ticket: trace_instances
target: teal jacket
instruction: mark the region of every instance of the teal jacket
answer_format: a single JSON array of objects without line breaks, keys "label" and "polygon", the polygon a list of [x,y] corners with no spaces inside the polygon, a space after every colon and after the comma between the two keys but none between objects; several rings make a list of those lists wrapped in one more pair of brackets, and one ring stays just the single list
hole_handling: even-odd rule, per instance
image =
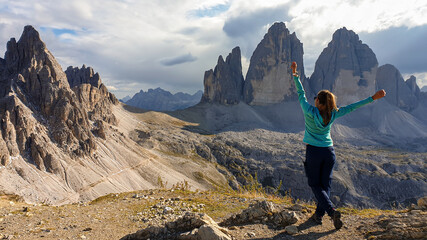
[{"label": "teal jacket", "polygon": [[301,83],[299,77],[294,76],[294,80],[297,90],[299,102],[303,111],[305,120],[305,132],[303,142],[313,146],[322,147],[326,147],[333,146],[333,141],[332,141],[330,132],[332,123],[338,118],[343,116],[365,105],[374,101],[371,96],[363,100],[338,109],[338,111],[334,110],[332,111],[331,118],[330,122],[326,125],[324,125],[322,116],[317,108],[309,104],[306,99],[305,92]]}]

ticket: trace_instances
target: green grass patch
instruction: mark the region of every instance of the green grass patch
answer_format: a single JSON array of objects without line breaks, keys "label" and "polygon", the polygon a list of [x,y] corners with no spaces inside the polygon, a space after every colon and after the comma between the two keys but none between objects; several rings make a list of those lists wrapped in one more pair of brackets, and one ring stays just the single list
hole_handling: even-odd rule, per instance
[{"label": "green grass patch", "polygon": [[355,215],[367,218],[373,218],[382,215],[394,215],[398,212],[395,210],[390,210],[370,209],[360,209],[345,207],[341,208],[338,208],[338,210],[344,214],[349,215]]}]

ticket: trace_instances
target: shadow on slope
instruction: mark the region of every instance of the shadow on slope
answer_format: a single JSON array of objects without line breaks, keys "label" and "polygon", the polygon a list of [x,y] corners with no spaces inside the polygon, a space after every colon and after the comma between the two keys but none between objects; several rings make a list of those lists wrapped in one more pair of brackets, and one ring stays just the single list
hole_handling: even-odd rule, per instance
[{"label": "shadow on slope", "polygon": [[206,133],[210,134],[231,131],[243,132],[255,129],[263,129],[281,132],[297,133],[304,130],[304,121],[302,112],[297,102],[287,102],[265,106],[251,106],[241,102],[235,105],[225,105],[206,103],[200,103],[195,106],[182,110],[171,112],[164,112],[179,119],[197,124],[199,126],[186,126],[187,130],[198,133]]},{"label": "shadow on slope", "polygon": [[[207,135],[230,131],[239,132],[249,131],[255,129],[262,129],[279,132],[292,133],[299,133],[304,131],[304,118],[298,102],[285,102],[277,104],[264,106],[251,106],[244,103],[240,103],[235,105],[225,105],[205,103],[199,103],[198,105],[182,110],[165,113],[173,117],[196,124],[189,126],[185,126],[184,129],[195,133]],[[427,125],[412,115],[392,105],[385,101],[381,100],[363,107],[339,119],[333,124],[331,132],[332,138],[335,140],[348,142],[354,145],[381,145],[391,147],[396,147],[411,151],[427,151],[426,147],[423,147],[427,141]]]}]

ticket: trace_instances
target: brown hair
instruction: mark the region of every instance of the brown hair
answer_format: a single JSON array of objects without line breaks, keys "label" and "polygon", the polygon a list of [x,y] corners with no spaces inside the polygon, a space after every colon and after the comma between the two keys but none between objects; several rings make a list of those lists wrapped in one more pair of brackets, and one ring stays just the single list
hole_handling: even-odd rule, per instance
[{"label": "brown hair", "polygon": [[327,90],[322,90],[318,92],[317,97],[319,104],[323,105],[326,107],[322,110],[319,109],[325,125],[329,124],[329,123],[331,119],[332,111],[335,110],[337,111],[336,100],[336,98],[334,94]]}]

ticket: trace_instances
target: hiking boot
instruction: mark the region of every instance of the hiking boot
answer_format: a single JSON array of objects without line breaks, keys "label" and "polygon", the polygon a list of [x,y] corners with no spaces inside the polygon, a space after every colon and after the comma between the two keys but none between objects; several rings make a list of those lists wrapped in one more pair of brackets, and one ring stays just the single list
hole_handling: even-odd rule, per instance
[{"label": "hiking boot", "polygon": [[319,225],[322,225],[322,217],[318,216],[315,212],[309,219],[315,223]]},{"label": "hiking boot", "polygon": [[341,228],[343,226],[343,222],[341,220],[341,213],[338,211],[334,210],[334,211],[331,218],[332,218],[334,225],[337,230]]}]

